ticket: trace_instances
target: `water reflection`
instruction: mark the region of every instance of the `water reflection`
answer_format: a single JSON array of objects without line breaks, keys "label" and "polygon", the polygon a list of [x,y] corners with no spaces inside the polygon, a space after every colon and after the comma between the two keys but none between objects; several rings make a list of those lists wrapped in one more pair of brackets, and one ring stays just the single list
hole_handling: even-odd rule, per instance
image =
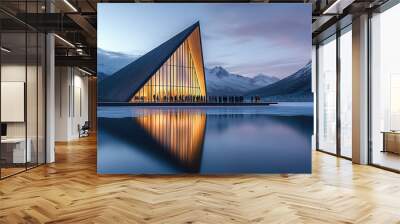
[{"label": "water reflection", "polygon": [[206,124],[206,115],[203,111],[174,110],[158,111],[155,113],[151,113],[146,109],[142,109],[141,113],[142,115],[134,118],[146,132],[150,134],[155,141],[161,145],[160,149],[165,151],[177,160],[182,165],[194,171],[198,171],[200,164],[203,142],[204,144],[204,136]]},{"label": "water reflection", "polygon": [[[247,108],[249,107],[231,109],[223,107],[219,108],[210,108],[198,107],[194,108],[176,107],[143,107],[117,108],[105,109],[99,118],[98,143],[98,173],[151,173],[162,174],[185,173],[203,173],[207,174],[222,173],[307,173],[311,171],[311,154],[312,116],[308,115],[282,116],[267,114],[271,110],[279,111],[279,108]],[[294,107],[289,113],[301,113]],[[287,107],[282,107],[283,112],[289,111]],[[304,107],[300,111],[304,111]]]},{"label": "water reflection", "polygon": [[157,111],[144,109],[136,110],[137,116],[130,118],[99,118],[100,128],[107,132],[106,135],[112,135],[112,138],[106,137],[111,142],[113,137],[118,139],[136,147],[134,149],[144,150],[149,156],[170,162],[170,165],[183,172],[199,172],[206,125],[206,114],[202,111],[174,110],[159,110]]}]

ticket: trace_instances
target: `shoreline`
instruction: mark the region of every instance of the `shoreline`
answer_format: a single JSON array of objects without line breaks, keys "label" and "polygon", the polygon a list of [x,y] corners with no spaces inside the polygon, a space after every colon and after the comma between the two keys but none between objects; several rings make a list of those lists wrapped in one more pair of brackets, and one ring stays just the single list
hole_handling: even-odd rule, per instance
[{"label": "shoreline", "polygon": [[137,103],[117,102],[99,102],[98,101],[97,106],[191,106],[189,107],[196,106],[266,106],[278,104],[278,102],[270,102],[250,103],[167,103]]}]

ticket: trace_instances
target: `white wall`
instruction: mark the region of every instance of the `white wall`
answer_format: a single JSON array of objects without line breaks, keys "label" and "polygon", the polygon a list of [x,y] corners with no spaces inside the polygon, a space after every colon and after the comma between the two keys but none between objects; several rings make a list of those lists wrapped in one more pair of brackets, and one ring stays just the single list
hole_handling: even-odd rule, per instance
[{"label": "white wall", "polygon": [[88,121],[88,77],[86,76],[76,68],[68,67],[56,67],[56,79],[55,86],[56,84],[55,99],[55,141],[69,141],[79,138],[78,125],[83,125],[85,121]]},{"label": "white wall", "polygon": [[68,112],[69,104],[69,88],[70,82],[69,69],[66,67],[56,67],[55,70],[55,141],[67,141],[68,139],[69,127],[68,123],[69,111]]},{"label": "white wall", "polygon": [[73,84],[74,88],[71,88],[75,91],[73,92],[74,96],[71,96],[74,101],[73,103],[72,101],[73,108],[71,108],[72,114],[71,125],[72,129],[71,130],[71,134],[73,138],[79,138],[78,125],[83,125],[85,121],[88,121],[88,77],[86,76],[82,76],[83,73],[76,74],[77,69],[75,71],[74,80]]}]

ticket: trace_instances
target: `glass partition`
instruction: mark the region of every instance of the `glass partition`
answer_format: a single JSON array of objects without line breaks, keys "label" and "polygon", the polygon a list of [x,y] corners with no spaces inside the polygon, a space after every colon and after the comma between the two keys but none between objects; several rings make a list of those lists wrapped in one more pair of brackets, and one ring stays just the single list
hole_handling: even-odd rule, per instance
[{"label": "glass partition", "polygon": [[27,134],[25,102],[27,85],[26,84],[27,77],[26,56],[26,32],[3,33],[1,35],[1,45],[2,49],[1,62],[1,121],[2,128],[1,147],[1,174],[3,178],[25,170],[27,159],[29,163],[30,151],[25,149],[29,147],[30,143],[26,144]]},{"label": "glass partition", "polygon": [[[0,178],[4,178],[36,166],[45,163],[45,60],[46,56],[45,51],[45,35],[26,24],[0,12],[0,45],[1,49],[0,66],[0,83],[1,96],[0,99],[1,142],[0,147]],[[29,12],[30,13],[38,13],[43,12],[44,1],[36,1],[28,2],[19,0],[18,4],[1,2],[0,5],[19,13]]]}]

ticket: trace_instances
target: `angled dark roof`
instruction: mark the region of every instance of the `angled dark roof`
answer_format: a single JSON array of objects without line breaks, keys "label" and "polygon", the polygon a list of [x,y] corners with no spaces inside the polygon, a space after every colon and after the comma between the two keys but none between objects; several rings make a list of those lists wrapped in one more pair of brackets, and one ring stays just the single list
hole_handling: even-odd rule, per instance
[{"label": "angled dark roof", "polygon": [[163,64],[176,50],[187,37],[199,26],[199,22],[195,23],[170,39],[133,62],[116,72],[112,75],[99,82],[98,89],[98,100],[101,102],[128,102],[134,95],[147,81]]}]

